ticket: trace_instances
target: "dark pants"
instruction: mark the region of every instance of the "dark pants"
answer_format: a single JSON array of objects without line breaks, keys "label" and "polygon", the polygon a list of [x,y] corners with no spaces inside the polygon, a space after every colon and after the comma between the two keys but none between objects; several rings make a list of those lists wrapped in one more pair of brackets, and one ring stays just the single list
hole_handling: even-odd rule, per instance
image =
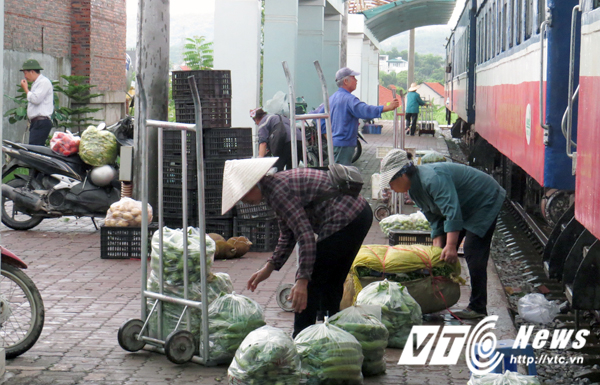
[{"label": "dark pants", "polygon": [[[285,166],[285,169],[289,170],[293,168],[292,161],[291,143],[289,141],[286,145],[284,150],[282,154],[278,155],[279,159],[276,162],[273,167],[276,167],[278,171],[283,171]],[[298,140],[297,145],[298,162],[302,161],[302,142]]]},{"label": "dark pants", "polygon": [[317,243],[317,253],[312,275],[307,287],[308,293],[307,308],[300,313],[295,313],[294,330],[293,337],[309,326],[315,324],[318,315],[331,316],[338,312],[343,293],[343,285],[356,255],[372,224],[373,216],[371,208],[368,204],[357,218],[341,230],[333,234],[329,237]]},{"label": "dark pants", "polygon": [[29,145],[37,145],[44,146],[52,128],[52,121],[49,119],[45,119],[43,120],[37,120],[30,125],[29,132]]},{"label": "dark pants", "polygon": [[406,123],[407,129],[410,129],[410,135],[414,137],[416,130],[418,115],[418,113],[406,113]]},{"label": "dark pants", "polygon": [[483,238],[463,229],[459,236],[458,244],[460,245],[464,237],[464,256],[467,262],[471,283],[471,292],[469,308],[479,313],[487,314],[487,267],[490,251],[491,242],[496,224],[495,220]]}]

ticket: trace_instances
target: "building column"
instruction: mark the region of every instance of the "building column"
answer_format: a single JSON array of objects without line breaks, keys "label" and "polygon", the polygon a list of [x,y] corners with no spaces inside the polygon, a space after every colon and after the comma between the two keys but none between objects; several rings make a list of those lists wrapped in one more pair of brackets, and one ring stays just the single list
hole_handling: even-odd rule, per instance
[{"label": "building column", "polygon": [[[215,4],[214,43],[214,69],[231,70],[232,91],[231,122],[233,127],[248,127],[252,122],[249,116],[249,111],[259,106],[260,76],[260,38],[261,12],[259,3],[255,0],[218,0]],[[245,31],[240,35],[239,31]]]},{"label": "building column", "polygon": [[378,94],[379,74],[379,70],[378,72],[379,65],[378,61],[379,57],[379,48],[375,44],[371,43],[370,46],[370,50],[369,73],[370,77],[369,82],[370,85],[369,90],[369,100],[368,104],[374,105],[378,105]]},{"label": "building column", "polygon": [[262,102],[263,107],[270,98],[271,100],[277,91],[281,91],[286,94],[288,93],[288,87],[282,65],[283,60],[287,62],[293,80],[295,78],[298,23],[298,1],[265,0],[264,42],[263,61],[263,87]]},{"label": "building column", "polygon": [[359,80],[361,85],[360,90],[359,98],[364,102],[368,103],[369,98],[370,72],[370,53],[371,49],[370,46],[370,42],[368,39],[364,38],[362,42],[361,68],[359,71],[362,73]]},{"label": "building column", "polygon": [[323,101],[320,80],[316,72],[314,65],[314,61],[318,60],[322,66],[324,38],[324,20],[325,0],[300,0],[298,11],[298,54],[296,58],[296,65],[295,84],[297,97],[304,97],[309,109],[318,107]]},{"label": "building column", "polygon": [[325,16],[324,33],[323,56],[321,63],[322,68],[327,84],[329,94],[334,93],[338,88],[335,82],[335,74],[341,67],[342,30],[342,15]]}]

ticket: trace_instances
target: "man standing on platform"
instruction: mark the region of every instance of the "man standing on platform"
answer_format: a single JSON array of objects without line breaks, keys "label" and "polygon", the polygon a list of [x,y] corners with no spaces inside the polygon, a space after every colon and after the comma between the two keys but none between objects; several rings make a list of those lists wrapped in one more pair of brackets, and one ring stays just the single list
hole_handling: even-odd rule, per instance
[{"label": "man standing on platform", "polygon": [[[52,128],[52,122],[51,117],[54,110],[53,97],[53,87],[51,81],[39,72],[44,69],[40,65],[37,60],[30,59],[24,62],[21,70],[24,76],[20,84],[27,97],[28,104],[27,109],[27,115],[30,123],[29,130],[29,144],[44,146]],[[31,91],[29,89],[28,82],[32,83]]]}]

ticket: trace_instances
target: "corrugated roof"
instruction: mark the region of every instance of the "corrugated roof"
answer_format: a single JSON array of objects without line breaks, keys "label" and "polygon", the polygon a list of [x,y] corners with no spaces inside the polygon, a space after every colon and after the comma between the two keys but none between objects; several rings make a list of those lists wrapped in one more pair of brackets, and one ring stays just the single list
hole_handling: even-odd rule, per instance
[{"label": "corrugated roof", "polygon": [[382,41],[390,37],[405,31],[423,26],[447,24],[452,15],[456,4],[456,0],[398,0],[393,2],[370,9],[362,11],[367,20],[366,21],[367,26],[378,40]]},{"label": "corrugated roof", "polygon": [[425,84],[434,91],[441,96],[444,96],[445,92],[444,87],[442,84],[435,82],[426,82],[423,84]]}]

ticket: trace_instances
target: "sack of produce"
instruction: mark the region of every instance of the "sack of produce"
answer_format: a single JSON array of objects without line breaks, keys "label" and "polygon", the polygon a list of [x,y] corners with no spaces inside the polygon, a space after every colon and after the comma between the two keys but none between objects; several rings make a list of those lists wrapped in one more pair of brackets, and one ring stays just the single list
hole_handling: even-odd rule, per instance
[{"label": "sack of produce", "polygon": [[388,347],[403,349],[413,325],[422,325],[422,314],[421,309],[417,302],[411,297],[405,287],[398,283],[385,280],[384,281],[371,283],[362,290],[358,295],[356,302],[357,305],[377,305],[381,306],[382,312],[382,321],[389,333]]},{"label": "sack of produce", "polygon": [[[231,361],[240,345],[249,333],[260,327],[265,325],[263,311],[259,304],[250,298],[233,293],[219,297],[210,304],[208,311],[209,333],[209,359],[219,362],[227,362]],[[201,339],[200,352],[203,348]]]},{"label": "sack of produce", "polygon": [[310,326],[299,333],[294,340],[302,362],[301,371],[302,381],[309,385],[332,384],[339,384],[352,385],[363,384],[362,368],[363,356],[361,345],[353,335],[340,328],[329,323],[328,317],[324,323]]},{"label": "sack of produce", "polygon": [[441,162],[445,162],[447,161],[446,157],[438,152],[434,151],[427,151],[421,158],[421,160],[422,164],[431,163]]},{"label": "sack of produce", "polygon": [[354,285],[352,294],[346,293],[350,288],[346,284],[344,296],[348,298],[353,295],[354,300],[363,287],[373,282],[386,279],[390,281],[399,282],[408,289],[409,294],[420,304],[423,314],[433,313],[453,306],[460,299],[460,284],[466,283],[460,276],[461,269],[459,261],[453,264],[440,260],[442,249],[438,247],[417,245],[408,246],[400,245],[395,246],[381,245],[366,245],[361,247],[351,267],[350,276]]},{"label": "sack of produce", "polygon": [[56,153],[61,155],[68,156],[72,155],[78,152],[81,139],[77,136],[73,135],[70,131],[63,132],[55,131],[50,141],[50,148]]},{"label": "sack of produce", "polygon": [[[167,227],[163,227],[163,279],[168,285],[179,286],[183,285],[183,280],[184,264],[183,257],[184,249],[183,245],[184,239],[182,229],[171,229]],[[187,234],[188,256],[188,282],[200,282],[201,277],[200,254],[200,234],[197,228],[188,227]],[[151,268],[157,277],[160,269],[159,257],[160,253],[159,236],[159,229],[152,236]],[[208,235],[204,234],[206,241],[206,264],[207,270],[205,274],[210,275],[210,270],[213,264],[215,251],[216,248],[215,243]]]},{"label": "sack of produce", "polygon": [[[156,311],[149,317],[149,332],[151,336],[161,339],[165,339],[170,333],[174,331],[184,309],[184,306],[167,302],[162,302],[162,327],[163,333],[161,337],[158,332],[158,315]],[[229,274],[219,272],[210,275],[207,279],[207,294],[206,299],[209,304],[222,295],[233,293],[233,286]],[[187,308],[191,315],[191,331],[199,342],[200,329],[201,327],[201,310],[194,308]],[[199,281],[189,282],[188,289],[188,299],[193,301],[202,302],[201,284]],[[184,298],[184,285],[171,285],[163,283],[163,293],[168,296],[178,298]],[[148,290],[156,293],[160,293],[159,277],[151,270],[147,283]],[[178,329],[183,330],[187,329],[187,319],[184,317]],[[147,305],[148,313],[152,308],[155,301],[151,299],[147,299]]]},{"label": "sack of produce", "polygon": [[294,343],[290,336],[281,330],[271,326],[263,326],[248,334],[237,350],[234,358],[228,370],[229,385],[298,385],[300,381],[300,359]]},{"label": "sack of produce", "polygon": [[483,375],[473,375],[468,382],[467,385],[540,385],[540,382],[536,376],[532,376],[524,375],[511,371],[507,371],[501,374],[495,373],[490,373]]},{"label": "sack of produce", "polygon": [[430,231],[431,229],[429,223],[424,215],[421,211],[409,215],[403,214],[397,214],[388,216],[380,221],[380,227],[383,233],[388,237],[390,230],[420,231]]},{"label": "sack of produce", "polygon": [[101,166],[114,163],[117,157],[118,143],[114,134],[107,130],[99,130],[94,126],[89,126],[82,134],[79,146],[79,156],[84,162],[92,166]]},{"label": "sack of produce", "polygon": [[[107,213],[105,220],[105,225],[111,227],[140,227],[142,222],[142,202],[131,199],[132,198],[125,197],[111,205]],[[153,216],[153,210],[149,203],[147,206],[148,214],[148,222],[151,223]]]},{"label": "sack of produce", "polygon": [[361,345],[364,358],[362,366],[362,372],[364,376],[371,376],[385,373],[386,369],[385,352],[389,336],[389,332],[382,322],[373,315],[369,314],[363,307],[357,306],[353,306],[340,311],[328,319],[330,323],[337,326],[353,335]]}]

